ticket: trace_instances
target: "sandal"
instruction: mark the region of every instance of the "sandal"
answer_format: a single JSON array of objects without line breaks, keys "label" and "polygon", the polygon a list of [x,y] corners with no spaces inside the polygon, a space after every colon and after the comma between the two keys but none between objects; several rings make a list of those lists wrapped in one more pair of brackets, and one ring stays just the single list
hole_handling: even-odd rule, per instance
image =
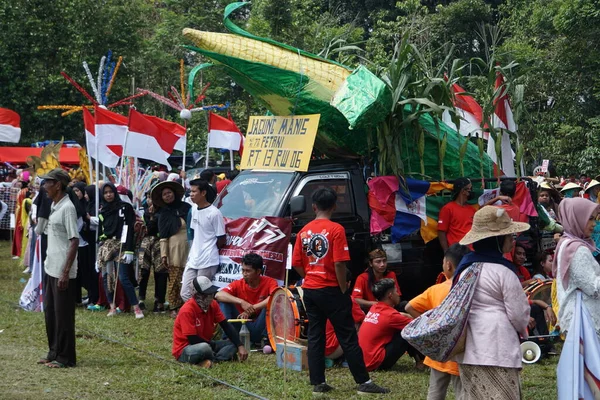
[{"label": "sandal", "polygon": [[53,360],[50,360],[46,358],[42,358],[40,359],[35,363],[38,364],[45,364],[43,365],[47,364]]},{"label": "sandal", "polygon": [[67,368],[67,365],[61,363],[55,360],[45,364],[46,367],[51,368],[57,368],[55,369],[62,368]]}]

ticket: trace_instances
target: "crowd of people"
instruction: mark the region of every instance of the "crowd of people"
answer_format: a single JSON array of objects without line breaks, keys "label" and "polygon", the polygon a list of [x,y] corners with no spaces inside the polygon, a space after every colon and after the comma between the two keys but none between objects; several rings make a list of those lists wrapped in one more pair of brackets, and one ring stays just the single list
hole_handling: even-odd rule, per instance
[{"label": "crowd of people", "polygon": [[[595,225],[600,209],[598,198],[600,183],[591,179],[581,186],[572,182],[558,188],[548,181],[529,184],[538,216],[537,226],[529,226],[530,219],[514,201],[518,184],[513,180],[502,180],[497,194],[478,209],[472,205],[473,185],[466,177],[454,181],[452,200],[441,209],[438,224],[440,244],[445,253],[439,283],[409,301],[402,301],[397,275],[387,267],[387,255],[381,248],[370,251],[365,271],[354,280],[346,265],[350,258],[344,227],[331,220],[338,199],[335,191],[324,186],[311,195],[315,219],[300,230],[293,248],[292,266],[302,278],[303,301],[308,319],[308,358],[310,382],[316,395],[335,390],[326,382],[325,368],[336,363],[349,368],[361,394],[390,392],[371,381],[370,371],[391,369],[405,352],[415,360],[415,368],[430,368],[428,399],[444,399],[450,384],[457,399],[519,399],[521,362],[520,339],[569,330],[577,292],[581,294],[600,335],[600,264],[600,226]],[[54,369],[76,365],[74,326],[75,303],[83,303],[82,288],[86,289],[89,311],[107,310],[109,318],[131,309],[136,318],[144,318],[147,288],[152,272],[155,281],[153,312],[168,312],[174,319],[172,354],[179,361],[209,367],[215,362],[247,358],[249,350],[240,337],[243,322],[249,333],[251,346],[261,348],[266,342],[266,309],[269,296],[278,286],[278,282],[262,274],[264,261],[259,254],[247,253],[241,261],[242,278],[220,290],[211,283],[219,264],[219,250],[226,242],[225,220],[213,203],[217,194],[228,182],[218,185],[216,175],[208,169],[190,181],[183,175],[160,173],[138,209],[133,207],[131,191],[107,181],[97,187],[73,181],[60,169],[41,177],[37,191],[24,174],[19,212],[28,223],[19,241],[13,240],[13,254],[25,256],[29,243],[40,240],[44,270],[45,312],[49,351],[39,362]],[[424,357],[402,337],[402,330],[415,318],[440,305],[470,265],[483,264],[468,318],[465,351],[446,363]],[[541,280],[553,280],[554,303],[528,298],[524,289]],[[215,325],[222,327],[222,339],[214,340]],[[36,261],[30,251],[28,268]],[[539,228],[541,235],[531,235],[531,230]]]}]

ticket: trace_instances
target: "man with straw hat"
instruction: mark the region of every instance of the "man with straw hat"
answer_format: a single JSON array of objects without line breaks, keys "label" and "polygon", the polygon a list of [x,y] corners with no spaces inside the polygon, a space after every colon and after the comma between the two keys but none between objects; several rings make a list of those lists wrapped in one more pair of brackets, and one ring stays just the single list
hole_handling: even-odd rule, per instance
[{"label": "man with straw hat", "polygon": [[513,234],[526,231],[530,228],[529,224],[512,221],[504,209],[492,206],[486,206],[475,213],[472,228],[459,243],[463,245],[472,245],[474,251],[464,256],[459,265],[453,279],[453,285],[457,283],[464,271],[470,267],[481,268],[476,284],[468,318],[465,351],[454,358],[459,364],[461,380],[465,391],[466,399],[494,398],[499,399],[520,399],[520,382],[521,356],[519,336],[527,338],[527,328],[530,321],[530,306],[516,274],[515,266],[507,260],[502,255],[511,251],[513,244]]}]

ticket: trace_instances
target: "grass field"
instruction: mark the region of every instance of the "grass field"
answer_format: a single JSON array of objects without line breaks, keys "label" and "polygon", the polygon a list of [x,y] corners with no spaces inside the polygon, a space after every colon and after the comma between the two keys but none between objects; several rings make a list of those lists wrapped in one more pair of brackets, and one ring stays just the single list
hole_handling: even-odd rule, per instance
[{"label": "grass field", "polygon": [[[219,383],[217,379],[269,399],[312,399],[307,373],[288,371],[286,382],[282,370],[277,368],[274,355],[265,355],[253,352],[246,363],[224,363],[207,370],[175,363],[170,353],[173,320],[166,315],[147,313],[147,317],[136,321],[131,313],[107,319],[105,312],[94,313],[78,307],[76,318],[78,364],[76,368],[53,370],[36,364],[37,360],[47,352],[43,314],[26,312],[18,308],[18,299],[29,275],[22,274],[18,262],[11,260],[9,242],[1,241],[0,246],[0,358],[4,377],[0,382],[0,398],[5,399],[191,399],[241,399],[248,395]],[[384,397],[396,399],[425,399],[427,390],[428,373],[414,371],[412,360],[404,356],[391,372],[374,372],[371,377],[379,384],[392,389],[392,394]],[[556,398],[555,368],[558,358],[543,360],[537,364],[525,367],[522,374],[524,395],[526,400]],[[337,389],[329,398],[334,399],[357,399],[354,383],[348,369],[332,368],[327,371],[328,382]]]}]

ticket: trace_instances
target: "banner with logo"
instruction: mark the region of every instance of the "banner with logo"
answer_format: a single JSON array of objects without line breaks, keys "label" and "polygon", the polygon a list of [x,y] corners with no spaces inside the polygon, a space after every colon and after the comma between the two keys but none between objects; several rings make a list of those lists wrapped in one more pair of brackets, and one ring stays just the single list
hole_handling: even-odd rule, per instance
[{"label": "banner with logo", "polygon": [[245,254],[253,252],[258,254],[264,259],[264,275],[271,277],[280,281],[284,280],[288,254],[288,247],[292,224],[291,220],[277,217],[270,217],[254,218],[244,217],[228,221],[226,225],[227,241],[225,246],[219,250],[220,256],[220,266],[213,280],[214,286],[223,287],[234,281],[242,278],[241,269],[241,259]]}]

